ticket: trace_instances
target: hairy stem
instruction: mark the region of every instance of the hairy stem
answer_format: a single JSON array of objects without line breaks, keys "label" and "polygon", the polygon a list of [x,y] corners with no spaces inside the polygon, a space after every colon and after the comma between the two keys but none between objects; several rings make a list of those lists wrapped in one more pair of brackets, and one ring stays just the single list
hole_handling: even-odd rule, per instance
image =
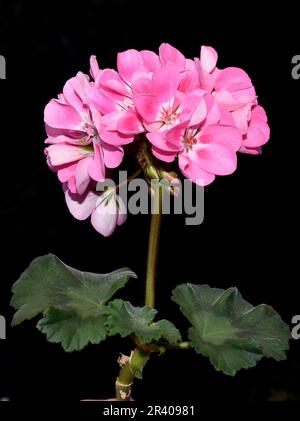
[{"label": "hairy stem", "polygon": [[157,260],[158,254],[159,240],[162,212],[161,214],[162,206],[162,191],[160,185],[154,193],[154,207],[152,215],[150,231],[149,237],[148,254],[147,264],[146,281],[146,288],[145,305],[149,307],[154,308],[155,302],[155,296],[156,274]]},{"label": "hairy stem", "polygon": [[120,401],[126,401],[131,400],[131,391],[134,378],[139,375],[142,371],[144,366],[148,360],[150,353],[142,349],[137,347],[132,353],[129,359],[121,369],[118,377],[116,381],[116,399]]},{"label": "hairy stem", "polygon": [[[154,192],[154,198],[149,239],[146,279],[146,284],[145,305],[152,308],[154,307],[155,299],[155,276],[157,261],[160,227],[161,221],[162,193],[160,185]],[[148,352],[148,350],[144,347],[138,345],[131,355],[129,360],[123,365],[116,381],[116,400],[125,401],[131,400],[131,392],[133,381],[135,377],[140,377],[143,369],[149,358],[151,352],[150,348]]]}]

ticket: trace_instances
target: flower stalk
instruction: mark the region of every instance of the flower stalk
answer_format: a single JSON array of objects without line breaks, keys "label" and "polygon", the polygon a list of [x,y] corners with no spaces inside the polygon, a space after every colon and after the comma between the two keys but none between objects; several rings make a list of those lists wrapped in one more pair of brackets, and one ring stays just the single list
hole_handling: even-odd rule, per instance
[{"label": "flower stalk", "polygon": [[[145,305],[154,309],[155,299],[156,272],[158,251],[162,211],[162,187],[158,183],[158,188],[153,192],[154,196],[154,205],[152,211],[151,224],[149,238],[146,279]],[[128,361],[123,365],[121,369],[115,385],[116,389],[116,400],[125,401],[131,400],[131,391],[133,382],[135,377],[140,377],[143,369],[149,358],[152,351],[149,347],[149,351],[142,345],[138,345],[131,355]]]},{"label": "flower stalk", "polygon": [[154,208],[152,211],[151,225],[150,230],[148,250],[147,266],[146,279],[146,286],[145,305],[151,308],[154,308],[155,302],[156,271],[159,243],[160,231],[162,215],[162,188],[159,184],[158,187],[154,192],[155,197],[154,204]]},{"label": "flower stalk", "polygon": [[116,391],[116,399],[119,401],[128,401],[132,400],[131,395],[132,386],[134,379],[137,375],[137,373],[141,373],[144,367],[150,356],[150,352],[144,350],[138,347],[132,352],[132,354],[128,360],[121,369],[115,385]]}]

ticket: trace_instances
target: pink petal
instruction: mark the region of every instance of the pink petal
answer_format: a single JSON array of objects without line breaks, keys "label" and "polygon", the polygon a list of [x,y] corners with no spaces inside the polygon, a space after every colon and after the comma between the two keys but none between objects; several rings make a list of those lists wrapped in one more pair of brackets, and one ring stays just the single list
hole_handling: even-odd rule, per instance
[{"label": "pink petal", "polygon": [[92,151],[87,147],[80,147],[72,145],[62,144],[54,144],[46,148],[45,151],[52,166],[58,166],[77,161],[86,157],[92,155]]},{"label": "pink petal", "polygon": [[117,124],[117,130],[122,133],[127,134],[136,134],[144,132],[144,128],[140,119],[134,111],[123,111],[122,116],[119,120]]},{"label": "pink petal", "polygon": [[91,142],[90,138],[88,136],[84,136],[83,137],[83,133],[81,133],[82,136],[77,138],[67,136],[63,135],[60,135],[56,137],[48,137],[45,142],[47,144],[53,144],[66,143],[79,146],[85,146],[90,144]]},{"label": "pink petal", "polygon": [[241,105],[254,102],[256,98],[255,90],[249,77],[243,70],[238,68],[231,67],[220,71],[217,77],[215,87],[216,91],[215,98],[219,103],[224,105],[229,109],[231,105],[231,111],[237,108]]},{"label": "pink petal", "polygon": [[236,126],[241,130],[242,134],[246,133],[248,129],[249,120],[251,115],[251,110],[252,104],[247,104],[244,106],[239,108],[231,113],[232,116]]},{"label": "pink petal", "polygon": [[102,234],[103,236],[108,237],[113,233],[117,226],[118,218],[118,214],[115,196],[111,197],[110,201],[105,192],[98,200],[96,208],[92,214],[91,219],[92,226],[96,229],[96,231]]},{"label": "pink petal", "polygon": [[102,140],[107,143],[115,146],[119,146],[131,143],[134,139],[134,136],[130,135],[126,135],[121,133],[117,131],[112,131],[106,130],[105,124],[100,127],[100,131],[99,133]]},{"label": "pink petal", "polygon": [[216,90],[220,90],[224,89],[230,91],[234,91],[246,89],[253,87],[251,80],[245,71],[239,68],[233,67],[228,67],[221,71],[218,76],[216,80]]},{"label": "pink petal", "polygon": [[134,96],[142,95],[142,94],[146,95],[151,93],[152,85],[152,80],[148,78],[141,78],[136,80],[135,80],[132,85],[133,96],[136,97]]},{"label": "pink petal", "polygon": [[152,81],[153,83],[152,89],[153,94],[158,96],[162,100],[168,100],[175,97],[177,89],[179,85],[180,81],[180,75],[178,71],[175,67],[164,68],[160,69],[154,73]]},{"label": "pink petal", "polygon": [[91,180],[89,174],[89,166],[93,160],[90,156],[78,162],[76,169],[75,179],[76,187],[77,191],[80,195],[84,193],[89,185]]},{"label": "pink petal", "polygon": [[81,117],[78,113],[72,106],[60,103],[58,100],[52,99],[46,106],[44,112],[44,120],[46,124],[52,127],[60,129],[73,130],[81,130]]},{"label": "pink petal", "polygon": [[192,126],[199,125],[206,117],[207,113],[207,109],[206,104],[204,99],[202,98],[197,108],[196,108],[191,116],[190,123],[189,121],[190,126]]},{"label": "pink petal", "polygon": [[[56,137],[61,135],[65,135],[68,136],[70,132],[69,130],[58,129],[48,126],[50,125],[45,124],[45,128],[46,132],[49,137]],[[77,132],[75,133],[79,133],[81,132]],[[81,134],[82,136],[82,133]]]},{"label": "pink petal", "polygon": [[77,191],[76,185],[75,176],[73,176],[69,178],[67,182],[68,190],[69,188],[70,193],[75,194],[79,193]]},{"label": "pink petal", "polygon": [[89,76],[81,72],[78,72],[73,83],[74,83],[74,88],[77,94],[83,102],[86,99],[88,92],[90,88],[90,83]]},{"label": "pink petal", "polygon": [[184,132],[187,128],[188,127],[186,121],[182,123],[177,125],[172,128],[167,132],[165,136],[170,150],[175,150],[180,151],[178,150],[182,149],[183,143],[183,136]]},{"label": "pink petal", "polygon": [[223,90],[221,91],[217,91],[214,96],[215,100],[220,106],[229,111],[232,111],[240,107],[241,103],[240,105],[238,102],[229,91]]},{"label": "pink petal", "polygon": [[114,146],[104,142],[102,142],[102,146],[105,165],[108,168],[115,168],[119,166],[123,160],[124,152],[123,148],[120,146]]},{"label": "pink petal", "polygon": [[242,146],[239,151],[239,152],[252,155],[260,155],[262,152],[262,148],[258,147],[259,148],[247,148],[244,146]]},{"label": "pink petal", "polygon": [[141,55],[137,50],[131,49],[121,53],[118,53],[117,60],[117,66],[119,73],[123,80],[130,82],[133,75],[136,72],[143,69],[143,60]]},{"label": "pink petal", "polygon": [[113,112],[112,112],[103,116],[101,120],[101,124],[105,126],[106,130],[110,131],[114,131],[117,130],[117,126],[120,119],[122,118],[124,111],[120,111],[118,110]]},{"label": "pink petal", "polygon": [[87,219],[95,209],[96,205],[99,195],[92,191],[88,191],[85,195],[74,194],[70,193],[70,192],[65,184],[63,188],[65,192],[65,198],[68,208],[70,212],[76,219],[81,220]]},{"label": "pink petal", "polygon": [[201,48],[200,57],[201,65],[204,70],[209,73],[215,68],[217,62],[218,56],[217,52],[211,47],[206,46],[202,46]]},{"label": "pink petal", "polygon": [[261,146],[268,142],[269,136],[265,136],[265,135],[262,130],[256,127],[252,127],[250,126],[247,133],[246,138],[243,143],[243,145],[247,148],[256,148]]},{"label": "pink petal", "polygon": [[201,186],[205,186],[213,182],[215,178],[215,175],[208,172],[204,170],[199,166],[199,162],[196,160],[191,160],[188,155],[184,154],[180,154],[178,159],[179,163],[179,167],[183,175],[188,179],[192,181]]},{"label": "pink petal", "polygon": [[94,180],[99,182],[105,180],[105,167],[104,163],[103,152],[101,147],[99,143],[95,141],[94,144],[94,155],[93,160],[89,165],[89,176]]},{"label": "pink petal", "polygon": [[[208,109],[208,112],[206,117],[202,124],[202,129],[207,126],[210,125],[221,124],[220,122],[221,116],[221,112],[220,108],[216,102],[212,99],[212,103],[210,103],[210,99],[208,98],[213,98],[210,94],[206,94],[205,99],[206,105]],[[230,124],[234,126],[234,123]]]},{"label": "pink petal", "polygon": [[140,54],[142,58],[145,69],[149,71],[149,72],[153,72],[158,68],[160,67],[160,63],[158,55],[151,51],[145,50],[144,50],[140,52]]},{"label": "pink petal", "polygon": [[83,74],[84,73],[79,72],[76,76],[68,80],[65,85],[63,89],[63,94],[66,101],[71,106],[80,113],[84,111],[84,102],[87,97],[90,85],[89,83],[88,76]]},{"label": "pink petal", "polygon": [[115,101],[106,94],[101,90],[95,86],[90,89],[88,96],[88,102],[91,104],[102,113],[105,114],[111,113],[111,112],[115,111],[116,107]]},{"label": "pink petal", "polygon": [[219,124],[224,125],[229,125],[234,126],[235,124],[233,117],[231,112],[222,108],[222,109],[218,110],[220,111],[220,119]]},{"label": "pink petal", "polygon": [[83,104],[82,100],[76,92],[75,88],[76,86],[76,79],[75,77],[70,79],[65,83],[63,90],[63,94],[66,101],[69,105],[70,105],[79,113],[83,111]]},{"label": "pink petal", "polygon": [[70,178],[75,176],[76,169],[77,167],[77,163],[73,164],[68,164],[64,166],[59,167],[59,168],[57,172],[58,178],[62,183],[67,182]]},{"label": "pink petal", "polygon": [[232,173],[236,170],[237,162],[237,157],[235,151],[229,146],[217,142],[215,143],[210,143],[202,145],[201,146],[197,153],[199,164],[203,170],[213,174],[220,175],[227,175]]},{"label": "pink petal", "polygon": [[[179,142],[179,141],[176,143],[168,142],[168,138],[166,138],[166,134],[163,132],[153,132],[151,133],[147,133],[146,138],[150,141],[152,145],[159,149],[167,152],[168,153],[174,153],[174,157],[179,148],[178,146]],[[170,130],[175,131],[176,127],[175,128]],[[171,139],[173,140],[172,133],[171,135]]]},{"label": "pink petal", "polygon": [[159,108],[161,104],[161,101],[158,95],[139,95],[134,98],[134,101],[136,108],[138,112],[142,117],[144,119],[149,122],[156,120],[159,112]]},{"label": "pink petal", "polygon": [[194,69],[193,70],[185,71],[181,76],[180,85],[179,83],[178,90],[186,94],[190,93],[194,90],[199,88],[198,72]]},{"label": "pink petal", "polygon": [[183,54],[178,50],[170,45],[171,44],[163,43],[159,48],[159,55],[161,62],[163,66],[174,65],[178,68],[182,70],[183,69],[185,69],[185,58]]},{"label": "pink petal", "polygon": [[155,157],[160,160],[169,163],[174,161],[176,157],[176,153],[167,151],[156,147],[157,146],[152,146],[152,152]]},{"label": "pink petal", "polygon": [[203,69],[201,65],[199,65],[198,68],[198,72],[199,82],[201,87],[209,92],[212,92],[214,88],[215,84],[215,78],[210,74]]},{"label": "pink petal", "polygon": [[90,73],[94,80],[96,80],[100,72],[100,69],[98,64],[97,59],[95,55],[91,55],[90,60]]},{"label": "pink petal", "polygon": [[189,126],[193,126],[198,125],[206,118],[208,109],[207,108],[205,99],[201,90],[197,90],[186,96],[182,103],[181,118],[184,120],[189,119]]},{"label": "pink petal", "polygon": [[239,150],[242,144],[242,137],[240,131],[236,127],[228,126],[216,125],[212,125],[206,127],[202,130],[200,138],[201,144],[210,144],[219,143],[225,146],[230,148],[234,151]]},{"label": "pink petal", "polygon": [[[91,104],[90,103],[90,107],[89,105],[92,120],[93,126],[97,129],[95,130],[99,131],[101,126],[103,117],[102,116],[101,112],[95,107]],[[88,138],[91,139],[91,137]]]},{"label": "pink petal", "polygon": [[267,116],[263,107],[259,106],[255,106],[251,112],[250,127],[255,127],[261,130],[264,135],[265,139],[266,143],[267,142],[270,136],[270,129],[267,120]]},{"label": "pink petal", "polygon": [[263,107],[258,105],[252,109],[251,118],[253,120],[259,119],[265,122],[267,122],[267,116],[265,111]]},{"label": "pink petal", "polygon": [[104,69],[99,76],[97,80],[97,85],[106,90],[108,95],[117,100],[125,96],[129,96],[129,92],[128,87],[121,78],[119,74],[115,70],[111,69]]}]

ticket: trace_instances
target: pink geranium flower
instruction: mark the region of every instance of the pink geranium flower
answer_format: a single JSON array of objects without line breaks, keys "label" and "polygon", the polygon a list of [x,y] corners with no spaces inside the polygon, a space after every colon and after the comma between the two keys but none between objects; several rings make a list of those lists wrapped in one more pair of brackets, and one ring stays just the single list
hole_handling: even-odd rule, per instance
[{"label": "pink geranium flower", "polygon": [[180,73],[176,67],[170,65],[155,72],[151,79],[140,79],[133,85],[134,95],[134,102],[137,110],[143,119],[144,125],[148,132],[146,135],[148,139],[152,144],[152,151],[156,157],[165,161],[170,162],[175,158],[171,155],[164,154],[163,158],[160,150],[165,150],[166,133],[173,127],[185,121],[190,120],[192,125],[196,125],[206,118],[209,110],[214,123],[218,121],[219,117],[218,107],[214,105],[213,97],[208,98],[207,92],[200,89],[196,89],[186,94],[179,90],[181,82]]},{"label": "pink geranium flower", "polygon": [[162,67],[175,67],[179,73],[180,81],[178,88],[178,90],[186,94],[196,89],[200,88],[200,86],[198,78],[198,74],[196,66],[195,61],[190,59],[186,59],[182,53],[178,50],[169,44],[163,43],[159,48],[159,54],[160,62]]},{"label": "pink geranium flower", "polygon": [[100,181],[105,178],[105,168],[113,168],[119,165],[123,157],[123,151],[121,147],[113,145],[103,141],[99,135],[99,128],[101,124],[101,114],[96,108],[86,102],[90,88],[89,77],[79,72],[76,77],[70,79],[64,86],[63,93],[56,99],[51,100],[47,105],[44,112],[44,117],[48,137],[46,141],[50,146],[45,149],[48,164],[55,171],[57,171],[60,182],[68,182],[68,187],[72,193],[77,193],[82,194],[87,188],[91,180]]},{"label": "pink geranium flower", "polygon": [[109,169],[117,168],[121,163],[124,153],[124,146],[138,139],[145,133],[144,138],[150,142],[153,155],[161,161],[169,163],[177,162],[182,175],[203,186],[210,184],[217,175],[231,174],[237,168],[237,152],[256,154],[261,153],[261,147],[268,141],[270,132],[265,111],[259,104],[252,81],[244,70],[236,67],[217,68],[218,53],[211,47],[202,45],[199,58],[188,59],[179,50],[164,42],[159,48],[159,54],[149,51],[128,50],[117,55],[117,70],[100,68],[95,56],[91,56],[90,65],[91,81],[87,75],[79,73],[65,84],[62,94],[49,102],[45,109],[45,118],[48,146],[45,150],[48,164],[57,174],[64,187],[66,201],[71,213],[78,219],[91,218],[92,226],[105,236],[110,235],[116,227],[125,221],[124,205],[114,189],[101,194],[96,191],[96,183],[104,180]]},{"label": "pink geranium flower", "polygon": [[222,117],[221,122],[227,124],[234,125],[239,128],[243,136],[243,143],[239,151],[251,154],[257,154],[261,152],[261,146],[265,144],[269,140],[270,132],[265,111],[262,107],[258,105],[255,90],[250,78],[241,68],[229,67],[222,70],[216,67],[218,56],[215,50],[210,47],[203,46],[201,49],[200,59],[195,60],[196,66],[198,70],[199,82],[202,87],[212,93],[216,102],[219,105]]},{"label": "pink geranium flower", "polygon": [[[121,145],[130,143],[134,140],[134,136],[145,131],[143,123],[134,106],[133,100],[132,85],[137,79],[151,77],[152,73],[160,66],[158,55],[150,51],[145,51],[129,50],[118,54],[117,62],[118,72],[111,69],[106,69],[102,71],[96,71],[97,75],[93,87],[90,91],[89,96],[89,101],[102,112],[104,116],[101,122],[100,129],[100,134],[103,139],[108,142],[115,145]],[[94,58],[90,68],[95,67]]]},{"label": "pink geranium flower", "polygon": [[179,168],[185,177],[202,186],[208,185],[215,179],[215,175],[227,175],[232,173],[236,170],[237,162],[236,152],[240,149],[242,142],[242,138],[238,129],[232,126],[212,125],[204,125],[202,129],[198,126],[193,126],[188,122],[184,122],[170,130],[166,136],[168,144],[174,155],[178,153],[178,158]]},{"label": "pink geranium flower", "polygon": [[268,142],[270,134],[270,130],[269,126],[267,122],[267,118],[264,108],[256,104],[249,104],[233,112],[232,115],[235,124],[240,130],[243,136],[243,143],[240,152],[242,152],[256,155],[257,154],[261,153],[261,147]]},{"label": "pink geranium flower", "polygon": [[216,65],[218,57],[217,52],[211,47],[201,46],[200,59],[195,59],[196,66],[198,70],[199,82],[201,87],[206,90],[213,93],[216,101],[221,107],[229,111],[233,111],[256,100],[256,94],[250,78],[242,69],[234,67],[228,67],[224,69],[218,69]]},{"label": "pink geranium flower", "polygon": [[123,224],[127,218],[127,213],[125,205],[120,196],[116,194],[115,189],[112,188],[100,194],[93,190],[88,191],[82,195],[72,193],[65,183],[64,188],[66,202],[70,212],[77,220],[84,220],[91,217],[91,222],[96,231],[106,237],[111,235],[115,231],[116,227]]}]

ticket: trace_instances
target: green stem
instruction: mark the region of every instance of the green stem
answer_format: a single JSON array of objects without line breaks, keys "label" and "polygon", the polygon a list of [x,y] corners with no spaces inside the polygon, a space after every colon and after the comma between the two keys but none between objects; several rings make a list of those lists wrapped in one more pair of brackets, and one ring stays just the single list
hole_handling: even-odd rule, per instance
[{"label": "green stem", "polygon": [[[146,306],[153,308],[155,301],[155,276],[157,261],[160,227],[161,222],[162,196],[161,186],[157,188],[154,193],[154,203],[151,221],[149,240],[147,267],[146,278],[146,293],[145,302]],[[137,345],[130,358],[121,369],[118,377],[116,381],[116,399],[120,401],[127,401],[131,399],[131,390],[134,378],[136,377],[140,378],[143,369],[149,358],[151,352],[138,346]]]},{"label": "green stem", "polygon": [[134,378],[139,377],[139,373],[141,373],[145,365],[149,358],[150,353],[137,347],[133,352],[130,358],[121,369],[119,373],[119,376],[116,381],[116,399],[120,401],[126,401],[131,400],[131,390]]},{"label": "green stem", "polygon": [[162,212],[161,214],[162,206],[162,190],[160,186],[154,193],[154,207],[152,215],[150,231],[149,237],[148,254],[147,264],[146,281],[146,292],[145,305],[149,307],[154,308],[155,302],[155,290],[156,278],[155,280],[156,272],[158,251],[161,220]]}]

